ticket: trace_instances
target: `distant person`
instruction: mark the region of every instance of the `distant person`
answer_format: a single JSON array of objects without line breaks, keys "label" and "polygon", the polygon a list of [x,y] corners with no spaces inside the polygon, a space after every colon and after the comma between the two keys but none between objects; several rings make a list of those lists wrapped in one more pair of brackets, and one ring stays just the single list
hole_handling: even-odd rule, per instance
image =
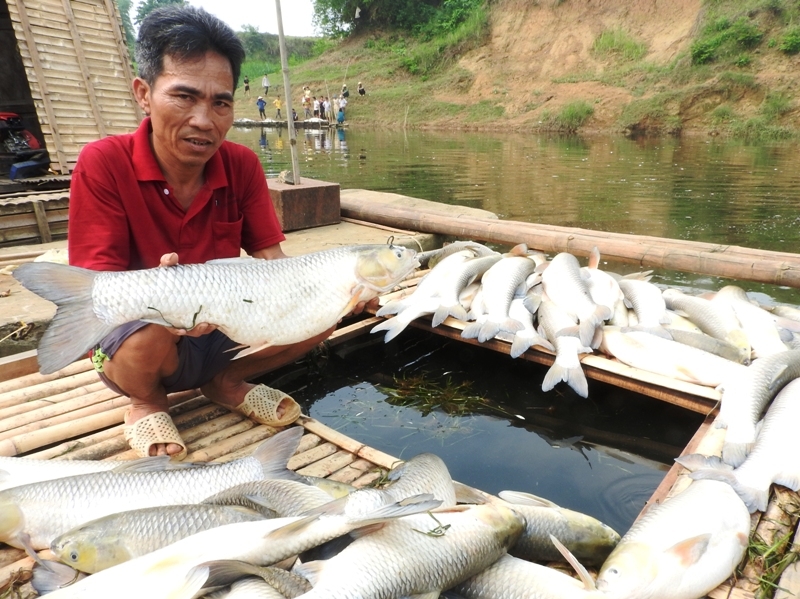
[{"label": "distant person", "polygon": [[337,123],[341,124],[344,123],[345,119],[345,115],[344,108],[340,106],[339,111],[337,117]]},{"label": "distant person", "polygon": [[244,87],[244,97],[248,99],[251,97],[250,94],[250,90],[249,79],[247,75],[245,75],[243,79]]},{"label": "distant person", "polygon": [[264,96],[268,96],[268,94],[270,86],[270,82],[267,73],[264,73],[264,75],[262,79],[262,86],[264,90]]},{"label": "distant person", "polygon": [[317,98],[313,96],[313,116],[316,118],[320,117],[319,116],[320,104]]},{"label": "distant person", "polygon": [[281,119],[282,117],[281,110],[282,106],[282,102],[279,96],[276,96],[276,98],[273,102],[273,104],[276,108],[276,119]]},{"label": "distant person", "polygon": [[262,120],[266,119],[265,109],[266,107],[266,102],[262,96],[258,96],[256,103],[259,111],[259,115]]},{"label": "distant person", "polygon": [[339,107],[339,99],[338,97],[334,97],[333,102],[333,113],[337,115],[338,115]]},{"label": "distant person", "polygon": [[340,98],[339,103],[340,110],[343,114],[345,112],[348,101],[347,99],[348,98],[344,96]]},{"label": "distant person", "polygon": [[307,119],[311,117],[311,101],[310,97],[304,94],[302,101],[302,105],[304,109],[304,119]]},{"label": "distant person", "polygon": [[360,96],[364,96],[366,95],[366,91],[362,84],[362,82],[358,82],[358,86],[357,89],[358,93]]},{"label": "distant person", "polygon": [[343,85],[341,95],[345,98],[349,98],[349,90],[347,89],[347,85]]},{"label": "distant person", "polygon": [[324,97],[324,115],[326,120],[331,121],[333,120],[333,115],[331,107],[331,102],[329,97]]},{"label": "distant person", "polygon": [[296,122],[297,120],[298,122],[298,115],[295,109],[293,107],[292,109],[292,120]]}]

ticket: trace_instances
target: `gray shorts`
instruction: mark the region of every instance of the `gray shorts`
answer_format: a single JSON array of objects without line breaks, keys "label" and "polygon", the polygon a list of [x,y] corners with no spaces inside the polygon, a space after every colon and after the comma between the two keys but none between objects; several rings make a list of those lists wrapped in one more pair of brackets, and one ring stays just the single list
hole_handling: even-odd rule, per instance
[{"label": "gray shorts", "polygon": [[[176,346],[178,352],[179,366],[174,374],[161,381],[167,393],[194,389],[204,385],[225,368],[236,355],[238,351],[230,351],[238,344],[216,329],[212,333],[198,337],[181,336]],[[102,340],[93,352],[91,357],[98,374],[107,387],[122,395],[127,395],[106,377],[102,370],[102,364],[105,359],[111,359],[124,341],[138,330],[150,324],[142,321],[133,321],[117,328]]]}]

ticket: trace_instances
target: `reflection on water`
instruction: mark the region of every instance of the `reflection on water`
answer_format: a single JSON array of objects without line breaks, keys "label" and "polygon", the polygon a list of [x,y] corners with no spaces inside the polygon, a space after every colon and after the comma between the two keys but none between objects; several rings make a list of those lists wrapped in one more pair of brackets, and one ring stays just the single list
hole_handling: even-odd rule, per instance
[{"label": "reflection on water", "polygon": [[[456,342],[443,342],[406,331],[390,345],[373,345],[344,359],[334,358],[323,380],[297,392],[312,415],[362,442],[404,459],[426,450],[442,455],[456,479],[492,492],[508,489],[527,491],[591,514],[624,533],[675,457],[701,423],[697,415],[590,380],[590,399],[583,400],[564,387],[543,395],[539,389],[546,369]],[[794,144],[749,145],[744,142],[696,139],[629,140],[621,137],[569,138],[519,134],[337,130],[297,131],[301,176],[337,182],[344,188],[366,188],[490,210],[507,219],[787,251],[798,251],[800,169],[796,169]],[[380,385],[391,385],[394,374],[423,370],[434,378],[448,374],[473,382],[474,388],[499,408],[466,416],[450,416],[438,410],[424,416],[416,409],[392,406]],[[259,152],[268,177],[291,168],[287,130],[238,130],[228,137]],[[713,290],[731,281],[676,272],[657,272],[654,283]],[[799,303],[795,290],[743,283],[758,301]]]}]

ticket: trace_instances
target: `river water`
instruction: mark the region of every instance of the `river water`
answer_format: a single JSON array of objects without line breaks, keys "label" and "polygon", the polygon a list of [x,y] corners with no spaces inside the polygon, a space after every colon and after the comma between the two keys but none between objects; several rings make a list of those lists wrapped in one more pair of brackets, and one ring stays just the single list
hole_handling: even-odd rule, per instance
[{"label": "river water", "polygon": [[[540,387],[545,368],[484,350],[407,331],[389,345],[372,338],[329,355],[319,374],[284,380],[313,417],[369,445],[404,459],[426,450],[442,456],[456,479],[494,493],[506,489],[526,491],[599,518],[624,533],[701,421],[701,416],[592,381],[588,401],[577,397],[566,387],[542,394]],[[440,202],[488,209],[505,219],[798,252],[800,173],[794,144],[753,144],[712,138],[630,140],[622,137],[555,137],[530,134],[346,130],[307,134],[299,130],[300,175],[340,183],[341,187],[393,192]],[[461,415],[398,404],[391,391],[411,384],[430,385],[446,389],[463,383],[471,386],[463,392],[482,399]],[[259,152],[268,177],[292,167],[286,130],[235,129],[228,137]],[[730,281],[675,272],[658,271],[653,282],[692,290],[715,289]],[[795,290],[767,285],[741,283],[754,299],[798,303]]]}]

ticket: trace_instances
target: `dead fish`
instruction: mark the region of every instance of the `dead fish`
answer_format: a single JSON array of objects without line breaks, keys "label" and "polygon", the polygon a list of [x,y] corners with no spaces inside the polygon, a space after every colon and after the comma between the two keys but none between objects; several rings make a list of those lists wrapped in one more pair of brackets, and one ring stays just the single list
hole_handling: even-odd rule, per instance
[{"label": "dead fish", "polygon": [[498,253],[468,260],[453,270],[443,282],[439,291],[440,303],[432,319],[432,326],[435,327],[442,323],[449,315],[461,321],[467,321],[467,313],[459,301],[460,294],[464,288],[478,278],[482,277],[485,272],[503,257]]},{"label": "dead fish", "polygon": [[620,288],[624,295],[626,306],[633,309],[638,319],[638,326],[647,327],[660,327],[669,321],[665,314],[666,305],[660,289],[651,283],[641,280],[624,278],[619,281]]},{"label": "dead fish", "polygon": [[745,365],[749,365],[751,362],[750,352],[743,348],[734,345],[727,341],[715,338],[700,331],[694,331],[677,328],[668,328],[668,332],[671,338],[675,341],[694,348],[708,352],[737,363]]},{"label": "dead fish", "polygon": [[711,301],[729,306],[733,311],[747,336],[749,342],[756,357],[765,357],[788,350],[781,338],[773,316],[766,311],[752,304],[743,289],[734,285],[728,285],[719,289]]},{"label": "dead fish", "polygon": [[451,243],[445,244],[442,248],[421,252],[417,255],[421,266],[426,266],[432,269],[442,260],[453,253],[467,249],[473,252],[474,255],[479,256],[491,255],[497,252],[480,243],[472,241],[456,241]]},{"label": "dead fish", "polygon": [[441,503],[441,508],[448,508],[456,505],[456,501],[454,485],[447,466],[439,456],[431,453],[424,453],[416,456],[390,470],[387,476],[390,484],[382,489],[396,500],[419,494],[430,494]]},{"label": "dead fish", "polygon": [[[113,470],[121,466],[118,462],[93,460],[45,460],[23,457],[0,457],[0,490],[13,487],[80,474]],[[143,458],[146,462],[150,458]],[[123,469],[128,465],[122,465]]]},{"label": "dead fish", "polygon": [[745,506],[729,485],[715,481],[694,481],[684,491],[662,503],[651,507],[628,531],[602,566],[597,578],[597,588],[605,599],[695,599],[703,597],[729,577],[743,556],[747,546],[750,527],[750,516]]},{"label": "dead fish", "polygon": [[585,280],[581,275],[580,266],[577,259],[571,254],[563,252],[557,254],[542,273],[542,282],[545,293],[551,301],[559,305],[562,309],[576,318],[579,324],[579,332],[578,336],[583,346],[591,346],[595,333],[596,328],[613,315],[612,310],[607,306],[598,305],[593,301]]},{"label": "dead fish", "polygon": [[734,469],[715,456],[706,457],[695,454],[675,459],[682,465],[692,471],[690,476],[694,479],[707,479],[723,481],[731,485],[745,503],[750,511],[766,511],[771,483],[784,485],[794,491],[800,490],[800,456],[795,442],[796,424],[800,419],[800,380],[796,379],[786,385],[776,396],[766,414],[760,431],[750,453],[741,465]]},{"label": "dead fish", "polygon": [[188,329],[201,322],[213,324],[234,341],[246,346],[287,345],[311,338],[332,327],[359,302],[367,301],[390,289],[414,270],[418,264],[413,250],[391,245],[368,245],[337,248],[300,256],[276,260],[240,258],[125,272],[103,272],[43,262],[23,264],[12,273],[26,288],[58,305],[56,314],[41,340],[38,357],[41,373],[52,373],[85,354],[117,326],[137,319],[172,327]]},{"label": "dead fish", "polygon": [[580,363],[579,354],[592,352],[591,348],[584,346],[578,337],[563,332],[576,329],[577,322],[558,305],[546,299],[541,304],[538,311],[540,327],[548,339],[553,343],[556,353],[555,361],[546,374],[542,384],[542,391],[548,391],[552,389],[560,382],[565,382],[581,397],[588,397],[588,383]]}]

